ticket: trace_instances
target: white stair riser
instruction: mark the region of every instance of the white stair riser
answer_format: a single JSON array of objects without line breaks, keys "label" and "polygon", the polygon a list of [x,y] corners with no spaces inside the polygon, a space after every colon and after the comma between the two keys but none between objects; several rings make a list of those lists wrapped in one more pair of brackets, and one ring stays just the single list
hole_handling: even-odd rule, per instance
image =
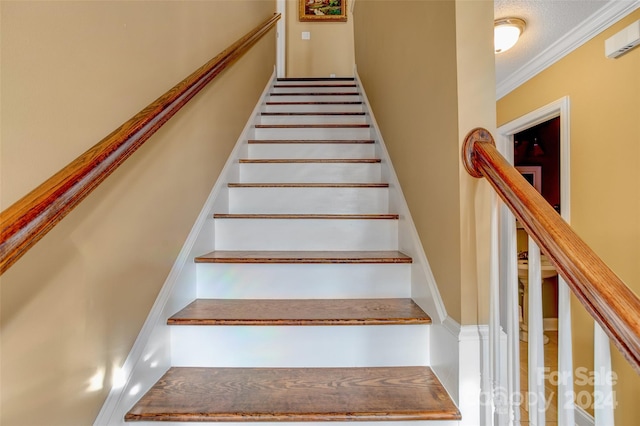
[{"label": "white stair riser", "polygon": [[337,128],[255,128],[255,139],[261,140],[272,140],[276,139],[293,140],[323,140],[327,139],[334,140],[348,140],[353,139],[358,140],[371,138],[371,132],[370,128],[356,128],[341,127]]},{"label": "white stair riser", "polygon": [[333,188],[329,187],[313,188],[305,187],[287,188],[274,187],[270,188],[229,188],[229,213],[259,213],[324,214],[379,214],[388,213],[388,188]]},{"label": "white stair riser", "polygon": [[332,78],[329,77],[316,80],[278,80],[273,84],[278,85],[323,85],[350,84],[354,84],[355,80],[351,79],[345,79]]},{"label": "white stair riser", "polygon": [[402,298],[411,297],[411,264],[246,264],[197,264],[197,298],[245,299],[300,299],[317,298],[321,299],[334,298]]},{"label": "white stair riser", "polygon": [[355,143],[351,144],[337,143],[332,143],[326,144],[316,143],[282,144],[271,143],[267,144],[248,144],[248,158],[253,159],[360,159],[368,159],[375,158],[375,145],[371,143]]},{"label": "white stair riser", "polygon": [[215,219],[215,250],[273,250],[277,251],[310,250],[352,250],[356,251],[371,250],[398,250],[398,220],[377,219],[373,220],[369,219]]},{"label": "white stair riser", "polygon": [[[312,87],[317,85],[315,84],[303,87],[273,87],[269,93],[337,93],[335,92],[344,93],[357,93],[357,87],[334,87],[330,85],[324,85],[327,87]],[[296,85],[287,85],[290,86],[298,86]]]},{"label": "white stair riser", "polygon": [[282,124],[366,124],[367,117],[364,115],[280,115],[276,116],[264,115],[260,117],[259,124],[273,125]]},{"label": "white stair riser", "polygon": [[381,163],[240,163],[239,168],[240,183],[247,183],[263,182],[268,183],[369,183],[380,182],[381,176]]},{"label": "white stair riser", "polygon": [[386,366],[429,366],[429,325],[408,325],[360,326],[175,326],[171,326],[172,350],[172,365],[182,367],[289,367],[293,368],[312,367],[363,367]]},{"label": "white stair riser", "polygon": [[290,95],[282,94],[284,95],[269,96],[268,102],[348,102],[361,101],[361,97],[357,94],[351,95],[334,95],[328,94],[324,95],[320,94],[316,95],[306,95],[302,94],[296,95]]},{"label": "white stair riser", "polygon": [[[285,104],[265,104],[265,112],[361,112],[364,110],[362,103],[354,104],[303,104],[299,105]],[[274,102],[283,102],[281,101],[271,101]]]},{"label": "white stair riser", "polygon": [[[460,421],[449,421],[428,420],[424,421],[399,421],[395,422],[385,421],[382,423],[378,421],[371,422],[357,421],[357,426],[460,426]],[[314,422],[311,423],[316,426],[354,426],[354,421],[342,422]],[[238,426],[238,422],[197,422],[198,426]],[[243,421],[242,425],[261,426],[282,426],[283,422],[257,422]],[[158,426],[158,422],[136,421],[135,426]],[[291,422],[287,421],[285,426],[310,426],[310,422]],[[161,426],[185,426],[185,422],[169,422],[163,421]]]}]

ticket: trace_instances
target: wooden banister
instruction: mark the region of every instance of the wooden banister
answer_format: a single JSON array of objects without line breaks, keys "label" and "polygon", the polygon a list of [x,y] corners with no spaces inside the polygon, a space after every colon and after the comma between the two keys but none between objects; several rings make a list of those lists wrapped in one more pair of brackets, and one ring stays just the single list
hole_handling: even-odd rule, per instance
[{"label": "wooden banister", "polygon": [[167,121],[214,78],[239,58],[263,36],[272,29],[281,15],[275,14],[195,71],[91,148],[21,199],[0,214],[0,274],[2,274],[63,218],[124,161],[130,156]]},{"label": "wooden banister", "polygon": [[486,129],[476,128],[467,135],[462,152],[464,166],[473,177],[485,177],[522,224],[525,229],[541,248],[580,302],[605,331],[635,370],[640,374],[640,299],[629,288],[595,253],[573,230],[547,202],[497,150],[492,136]]}]

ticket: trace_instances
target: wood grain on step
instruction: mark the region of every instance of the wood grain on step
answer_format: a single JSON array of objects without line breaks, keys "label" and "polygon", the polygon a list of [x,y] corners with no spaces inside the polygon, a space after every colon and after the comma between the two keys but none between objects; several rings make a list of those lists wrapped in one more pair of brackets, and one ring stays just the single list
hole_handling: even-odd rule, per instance
[{"label": "wood grain on step", "polygon": [[409,298],[398,298],[396,299],[232,299],[198,299],[168,319],[167,325],[209,325],[292,326],[385,325],[414,324],[431,324],[430,317]]},{"label": "wood grain on step", "polygon": [[368,264],[391,263],[412,263],[412,258],[398,251],[214,251],[207,254],[195,258],[195,263],[262,263],[285,264],[291,263],[304,264]]},{"label": "wood grain on step", "polygon": [[363,116],[367,114],[364,112],[262,112],[261,115],[264,116]]},{"label": "wood grain on step", "polygon": [[359,92],[285,92],[283,93],[270,93],[270,96],[360,96]]},{"label": "wood grain on step", "polygon": [[287,163],[351,163],[355,164],[360,163],[379,163],[382,161],[379,159],[240,159],[238,163],[246,164]]},{"label": "wood grain on step", "polygon": [[318,116],[323,117],[327,116],[328,117],[362,117],[368,114],[365,112],[334,112],[330,111],[324,112],[319,111],[317,112],[264,112],[259,114],[265,117],[313,117]]},{"label": "wood grain on step", "polygon": [[248,144],[372,144],[376,142],[372,139],[356,140],[315,140],[285,139],[281,140],[275,139],[271,139],[257,140],[252,139],[248,140]]},{"label": "wood grain on step", "polygon": [[460,413],[435,375],[429,367],[314,368],[310,369],[294,368],[228,368],[172,367],[126,415],[125,420],[192,421],[225,421],[236,422],[259,421],[339,421],[460,420]]},{"label": "wood grain on step", "polygon": [[273,88],[355,88],[358,86],[355,84],[276,84]]},{"label": "wood grain on step", "polygon": [[258,213],[254,214],[239,214],[217,213],[212,216],[217,219],[314,219],[331,220],[335,219],[366,220],[397,220],[400,216],[397,214],[262,214]]},{"label": "wood grain on step", "polygon": [[370,124],[268,124],[270,125],[262,124],[257,124],[254,128],[263,129],[286,129],[309,128],[315,129],[332,128],[370,128]]},{"label": "wood grain on step", "polygon": [[269,101],[264,104],[269,105],[360,105],[364,103],[361,101],[317,101],[295,102],[277,102]]},{"label": "wood grain on step", "polygon": [[293,78],[291,77],[287,78],[283,77],[281,78],[277,78],[277,81],[286,82],[313,82],[326,81],[330,82],[341,81],[355,81],[355,77],[328,77],[330,78],[322,77],[301,77]]},{"label": "wood grain on step", "polygon": [[388,188],[390,184],[386,183],[228,183],[228,188]]}]

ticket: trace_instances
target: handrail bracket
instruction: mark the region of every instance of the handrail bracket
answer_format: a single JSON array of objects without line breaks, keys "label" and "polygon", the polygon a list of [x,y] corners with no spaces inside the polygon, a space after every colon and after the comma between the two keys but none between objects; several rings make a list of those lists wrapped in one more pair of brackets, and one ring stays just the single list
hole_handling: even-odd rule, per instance
[{"label": "handrail bracket", "polygon": [[475,143],[489,143],[495,147],[496,145],[492,135],[488,130],[479,127],[470,131],[465,138],[462,150],[462,158],[463,164],[467,172],[472,176],[476,178],[480,178],[484,176],[476,166],[476,158]]}]

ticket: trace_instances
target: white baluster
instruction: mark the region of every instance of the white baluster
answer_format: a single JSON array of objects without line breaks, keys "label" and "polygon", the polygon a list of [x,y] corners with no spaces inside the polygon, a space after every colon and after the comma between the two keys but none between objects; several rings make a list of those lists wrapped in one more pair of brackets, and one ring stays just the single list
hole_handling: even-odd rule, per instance
[{"label": "white baluster", "polygon": [[529,237],[528,252],[528,325],[528,348],[529,372],[528,376],[529,400],[529,421],[532,426],[545,426],[545,403],[546,402],[544,385],[544,342],[542,308],[542,287],[540,250],[533,240]]},{"label": "white baluster", "polygon": [[598,323],[594,323],[594,361],[595,379],[593,400],[594,404],[595,426],[614,426],[614,415],[613,410],[615,406],[615,395],[612,388],[612,379],[610,345],[610,340]]},{"label": "white baluster", "polygon": [[[500,265],[500,245],[507,247],[503,252],[515,254],[516,246],[515,219],[513,215],[503,204],[498,201],[497,195],[492,195],[492,228],[494,232],[492,236],[491,287],[490,316],[489,320],[491,331],[491,347],[495,356],[492,357],[493,367],[492,399],[495,412],[490,424],[497,426],[509,426],[514,412],[513,402],[515,393],[509,386],[511,382],[513,355],[510,350],[510,339],[513,338],[518,344],[518,318],[517,277],[515,256],[504,264]],[[513,242],[501,241],[498,223],[504,220],[513,227]],[[512,308],[516,312],[515,321],[515,328],[510,332],[509,312]],[[504,310],[506,317],[502,317],[503,313],[502,304],[505,300],[507,304]],[[515,287],[515,297],[511,299],[509,294]],[[520,371],[519,365],[515,372],[519,378]],[[503,338],[503,331],[506,332],[507,338]]]},{"label": "white baluster", "polygon": [[515,217],[505,205],[503,215],[503,217],[512,229],[507,232],[508,237],[504,242],[504,252],[509,253],[509,259],[506,266],[505,277],[506,284],[505,289],[507,310],[506,311],[507,321],[506,325],[507,331],[507,395],[509,407],[509,418],[512,422],[508,424],[516,425],[520,425],[520,405],[516,403],[520,401],[522,394],[520,386],[520,376],[521,372],[520,361],[520,319],[519,286],[517,267],[517,234]]},{"label": "white baluster", "polygon": [[570,291],[564,280],[558,276],[558,386],[558,418],[559,426],[575,426],[575,412],[573,378],[572,343]]},{"label": "white baluster", "polygon": [[[490,282],[489,333],[491,381],[488,385],[490,392],[491,406],[487,403],[482,407],[485,424],[490,425],[508,425],[508,408],[506,396],[504,389],[504,376],[503,367],[506,361],[504,352],[501,347],[502,341],[502,330],[500,318],[500,274],[499,231],[498,220],[499,206],[496,193],[491,192],[491,249]],[[490,408],[494,409],[493,414]],[[488,387],[484,387],[485,392]]]}]

